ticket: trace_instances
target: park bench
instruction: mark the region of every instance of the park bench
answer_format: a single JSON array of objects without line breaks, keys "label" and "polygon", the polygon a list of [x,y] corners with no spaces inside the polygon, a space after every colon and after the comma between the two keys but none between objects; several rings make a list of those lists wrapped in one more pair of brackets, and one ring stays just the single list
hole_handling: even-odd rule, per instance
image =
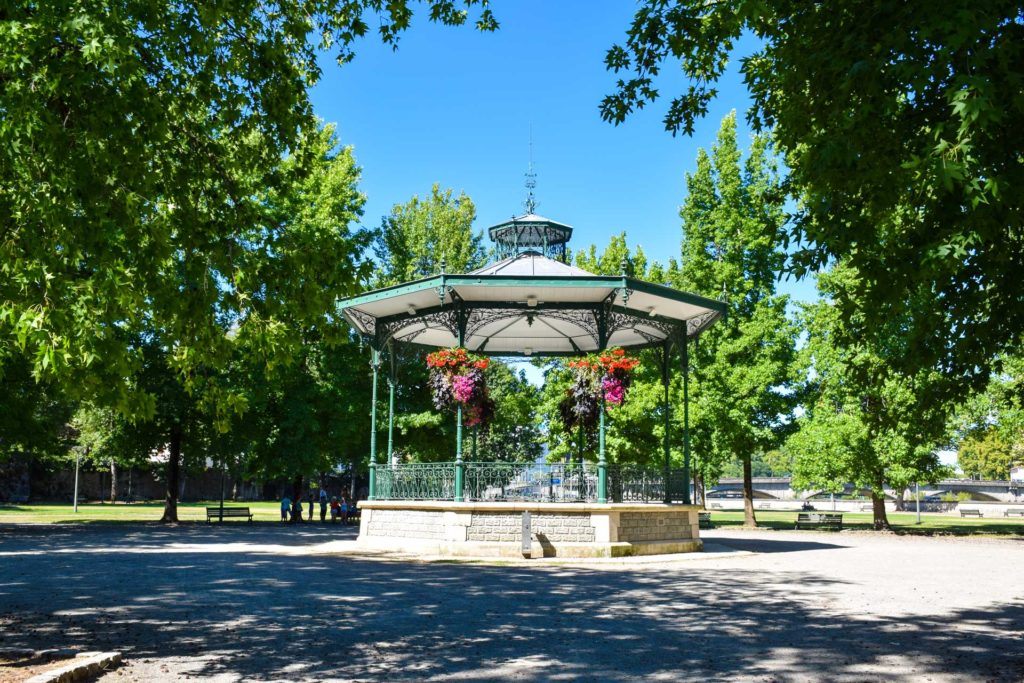
[{"label": "park bench", "polygon": [[711,519],[711,512],[698,511],[699,524],[699,528],[704,529],[709,529],[714,528]]},{"label": "park bench", "polygon": [[862,512],[866,512],[873,511],[873,504],[871,503],[867,503],[865,504],[861,504],[858,509]]},{"label": "park bench", "polygon": [[760,503],[757,505],[757,509],[766,510],[771,509],[771,505],[768,503]]},{"label": "park bench", "polygon": [[842,519],[843,515],[838,513],[798,513],[795,525],[795,529],[821,527],[838,530],[842,530]]},{"label": "park bench", "polygon": [[709,506],[710,509],[721,509],[722,507],[720,503],[710,503]]},{"label": "park bench", "polygon": [[222,521],[229,518],[247,518],[250,523],[253,519],[253,515],[248,507],[228,507],[223,508],[217,507],[206,507],[207,523],[210,523],[215,520]]},{"label": "park bench", "polygon": [[983,514],[980,509],[967,508],[959,510],[962,518],[967,517],[977,517],[982,518]]},{"label": "park bench", "polygon": [[1024,508],[1009,508],[1004,511],[1004,517],[1018,516],[1024,518]]}]

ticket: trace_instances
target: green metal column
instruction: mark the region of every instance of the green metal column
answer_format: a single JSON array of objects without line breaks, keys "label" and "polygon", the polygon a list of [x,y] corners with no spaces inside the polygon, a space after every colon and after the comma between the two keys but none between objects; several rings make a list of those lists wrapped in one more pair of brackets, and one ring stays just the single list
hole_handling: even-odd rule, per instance
[{"label": "green metal column", "polygon": [[376,411],[378,375],[380,361],[380,356],[379,351],[375,348],[371,348],[372,387],[371,390],[371,424],[370,447],[369,478],[369,485],[368,500],[376,500]]},{"label": "green metal column", "polygon": [[479,427],[475,424],[473,428],[472,439],[472,452],[471,454],[473,462],[478,462],[478,435]]},{"label": "green metal column", "polygon": [[607,503],[607,473],[605,443],[605,408],[604,393],[602,388],[601,393],[599,424],[598,485],[598,503],[602,504]]},{"label": "green metal column", "polygon": [[584,439],[585,435],[583,422],[581,421],[578,428],[578,461],[581,468],[582,468],[584,460]]},{"label": "green metal column", "polygon": [[[464,502],[464,478],[463,447],[463,414],[461,404],[457,404],[456,419],[456,449],[454,502]],[[465,326],[463,313],[459,310],[458,315],[459,322],[458,329],[458,346],[462,347],[464,343],[464,334]]]},{"label": "green metal column", "polygon": [[463,437],[462,428],[463,417],[461,404],[458,404],[456,414],[456,452],[455,475],[455,489],[454,502],[463,502],[464,498],[463,493],[464,465],[463,461],[462,446]]},{"label": "green metal column", "polygon": [[664,501],[667,505],[672,502],[670,487],[670,429],[671,407],[669,392],[670,366],[671,359],[670,354],[670,341],[667,337],[663,346],[663,365],[662,370],[663,392],[663,425],[664,429],[663,442],[663,451]]},{"label": "green metal column", "polygon": [[689,393],[688,389],[689,379],[688,330],[684,328],[682,348],[683,388],[684,410],[684,428],[683,432],[684,462],[684,478],[683,499],[685,504],[691,504],[690,489],[690,445],[689,422]]},{"label": "green metal column", "polygon": [[389,376],[388,380],[389,390],[388,436],[387,453],[387,462],[391,463],[394,453],[394,416],[395,412],[396,370],[395,345],[393,340],[389,348]]}]

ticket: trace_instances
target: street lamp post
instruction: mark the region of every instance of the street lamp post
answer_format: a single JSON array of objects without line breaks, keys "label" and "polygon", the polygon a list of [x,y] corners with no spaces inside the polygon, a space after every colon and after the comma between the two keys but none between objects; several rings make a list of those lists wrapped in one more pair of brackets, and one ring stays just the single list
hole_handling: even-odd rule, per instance
[{"label": "street lamp post", "polygon": [[920,489],[919,482],[915,482],[916,513],[916,524],[921,525],[921,506]]},{"label": "street lamp post", "polygon": [[74,509],[74,513],[78,513],[78,500],[79,478],[80,458],[81,454],[79,449],[75,448],[76,458],[75,469],[74,492],[73,503]]}]

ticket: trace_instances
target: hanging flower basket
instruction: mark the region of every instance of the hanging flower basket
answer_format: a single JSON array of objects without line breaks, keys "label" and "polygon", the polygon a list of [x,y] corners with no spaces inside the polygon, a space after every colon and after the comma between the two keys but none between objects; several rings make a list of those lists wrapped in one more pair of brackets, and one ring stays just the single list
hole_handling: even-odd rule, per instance
[{"label": "hanging flower basket", "polygon": [[581,425],[587,428],[592,428],[598,423],[602,396],[607,407],[622,405],[625,400],[632,378],[632,373],[640,364],[639,360],[628,356],[623,349],[615,348],[597,354],[593,354],[568,362],[573,374],[572,383],[559,405],[560,414],[565,427],[570,430]]},{"label": "hanging flower basket", "polygon": [[494,416],[494,401],[489,397],[485,373],[489,365],[489,358],[469,353],[465,348],[456,347],[448,349],[441,349],[427,355],[426,360],[430,371],[429,382],[435,408],[439,410],[455,410],[458,405],[462,405],[464,419],[466,426],[487,426]]}]

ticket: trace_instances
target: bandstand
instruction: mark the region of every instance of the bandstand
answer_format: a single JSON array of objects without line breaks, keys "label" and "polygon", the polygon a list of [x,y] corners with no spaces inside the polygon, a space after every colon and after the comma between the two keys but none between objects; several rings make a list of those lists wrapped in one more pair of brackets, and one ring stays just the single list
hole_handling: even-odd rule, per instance
[{"label": "bandstand", "polygon": [[[690,502],[689,398],[688,393],[689,344],[725,312],[724,303],[621,274],[613,276],[596,275],[568,264],[567,247],[573,228],[530,212],[488,229],[500,260],[472,272],[459,274],[441,272],[435,276],[369,292],[340,302],[345,317],[370,346],[373,375],[369,485],[369,498],[361,503],[360,543],[366,546],[468,556],[612,556],[700,551],[697,507]],[[447,463],[395,463],[390,456],[394,451],[395,347],[406,344],[430,349],[461,346],[476,354],[522,358],[579,355],[611,349],[659,349],[662,368],[664,436],[662,468],[607,463],[605,448],[606,410],[599,413],[596,462],[542,464],[481,462],[464,458],[463,409],[456,410],[455,460]],[[683,468],[670,467],[670,375],[674,367],[683,373]],[[386,462],[377,462],[377,382],[386,357],[389,400]]]}]

